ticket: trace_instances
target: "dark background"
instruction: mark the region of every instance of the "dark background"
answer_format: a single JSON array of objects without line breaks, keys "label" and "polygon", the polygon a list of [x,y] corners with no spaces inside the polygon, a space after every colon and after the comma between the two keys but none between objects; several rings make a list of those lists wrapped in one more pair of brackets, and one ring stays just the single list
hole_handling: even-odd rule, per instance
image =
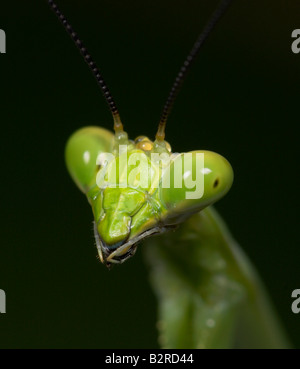
[{"label": "dark background", "polygon": [[[156,300],[149,284],[141,246],[134,258],[110,271],[97,261],[92,232],[92,212],[86,200],[69,178],[64,163],[64,146],[70,134],[79,127],[92,124],[112,129],[112,119],[94,79],[68,36],[44,1],[24,1],[2,2],[0,12],[0,26],[7,34],[7,54],[0,54],[1,183],[0,286],[7,293],[7,314],[0,314],[0,347],[42,348],[158,348],[156,325]],[[298,131],[300,87],[300,56],[291,52],[291,32],[300,26],[300,4],[298,0],[256,1],[236,1],[211,36],[202,51],[177,101],[167,127],[167,138],[175,151],[207,149],[222,153],[231,163],[235,172],[235,182],[230,192],[217,206],[233,233],[260,273],[295,346],[300,347],[300,316],[291,312],[291,292],[300,286],[299,264],[300,260],[298,209],[299,197]],[[59,5],[100,67],[119,107],[125,126],[131,138],[143,134],[154,137],[160,112],[179,67],[218,1],[208,0],[139,0],[59,0]]]}]

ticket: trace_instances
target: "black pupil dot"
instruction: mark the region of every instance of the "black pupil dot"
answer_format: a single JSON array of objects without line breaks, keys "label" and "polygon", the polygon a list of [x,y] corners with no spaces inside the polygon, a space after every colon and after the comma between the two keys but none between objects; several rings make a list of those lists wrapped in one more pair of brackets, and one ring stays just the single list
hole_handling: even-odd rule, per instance
[{"label": "black pupil dot", "polygon": [[216,188],[217,187],[219,183],[219,179],[216,179],[214,182],[213,187]]}]

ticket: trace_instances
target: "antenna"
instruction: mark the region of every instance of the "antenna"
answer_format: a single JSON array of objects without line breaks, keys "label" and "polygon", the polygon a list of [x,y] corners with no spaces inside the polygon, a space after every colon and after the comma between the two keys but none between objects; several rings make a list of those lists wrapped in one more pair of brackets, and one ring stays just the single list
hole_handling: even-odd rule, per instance
[{"label": "antenna", "polygon": [[53,0],[48,0],[48,3],[66,30],[68,34],[69,34],[85,60],[97,81],[101,89],[105,99],[113,116],[114,122],[114,129],[116,133],[123,132],[123,127],[117,107],[113,98],[96,64],[79,38],[77,34],[69,23],[65,17],[61,12]]},{"label": "antenna", "polygon": [[171,111],[174,104],[176,98],[185,80],[190,69],[198,54],[201,47],[217,23],[226,11],[232,1],[233,0],[223,0],[213,14],[196,41],[181,67],[179,72],[174,82],[166,102],[163,109],[159,123],[158,130],[156,134],[156,140],[160,142],[164,141],[165,135],[165,131],[166,123]]}]

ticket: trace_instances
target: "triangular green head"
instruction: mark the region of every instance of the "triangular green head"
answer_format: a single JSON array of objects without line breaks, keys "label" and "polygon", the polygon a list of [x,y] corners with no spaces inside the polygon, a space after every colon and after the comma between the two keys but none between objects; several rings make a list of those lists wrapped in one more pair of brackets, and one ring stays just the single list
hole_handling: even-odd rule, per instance
[{"label": "triangular green head", "polygon": [[126,134],[117,136],[102,128],[92,127],[86,127],[79,130],[72,135],[67,143],[65,156],[68,170],[72,178],[81,191],[85,193],[92,207],[94,216],[94,231],[98,251],[101,261],[109,265],[113,263],[122,263],[135,253],[137,244],[143,239],[151,235],[161,233],[175,227],[194,213],[199,211],[212,204],[225,195],[230,188],[233,180],[233,171],[228,161],[219,154],[208,151],[194,151],[187,153],[176,154],[171,152],[170,144],[159,145],[150,141],[147,137],[141,136],[134,141],[128,140]]}]

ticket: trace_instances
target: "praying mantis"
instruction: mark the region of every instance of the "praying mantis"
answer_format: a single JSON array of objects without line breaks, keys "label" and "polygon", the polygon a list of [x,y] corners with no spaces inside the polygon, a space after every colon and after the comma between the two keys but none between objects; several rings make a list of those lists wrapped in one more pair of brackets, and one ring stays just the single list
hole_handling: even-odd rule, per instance
[{"label": "praying mantis", "polygon": [[[151,271],[151,280],[159,301],[160,346],[168,348],[219,348],[242,347],[284,348],[290,345],[268,299],[267,295],[254,269],[228,230],[225,224],[212,206],[228,192],[233,182],[233,171],[230,164],[223,156],[211,151],[198,150],[187,153],[174,153],[165,138],[166,123],[180,89],[204,42],[232,1],[223,0],[198,38],[179,71],[163,110],[154,142],[145,136],[138,136],[134,141],[129,139],[125,131],[115,102],[97,66],[81,41],[53,0],[48,2],[73,40],[96,78],[111,111],[114,123],[114,134],[102,127],[85,127],[75,132],[67,142],[65,154],[67,168],[75,184],[86,196],[92,208],[94,219],[94,233],[98,255],[101,262],[109,268],[115,264],[121,264],[133,256],[139,243],[143,241]],[[194,196],[198,183],[200,182],[198,194]]]}]

